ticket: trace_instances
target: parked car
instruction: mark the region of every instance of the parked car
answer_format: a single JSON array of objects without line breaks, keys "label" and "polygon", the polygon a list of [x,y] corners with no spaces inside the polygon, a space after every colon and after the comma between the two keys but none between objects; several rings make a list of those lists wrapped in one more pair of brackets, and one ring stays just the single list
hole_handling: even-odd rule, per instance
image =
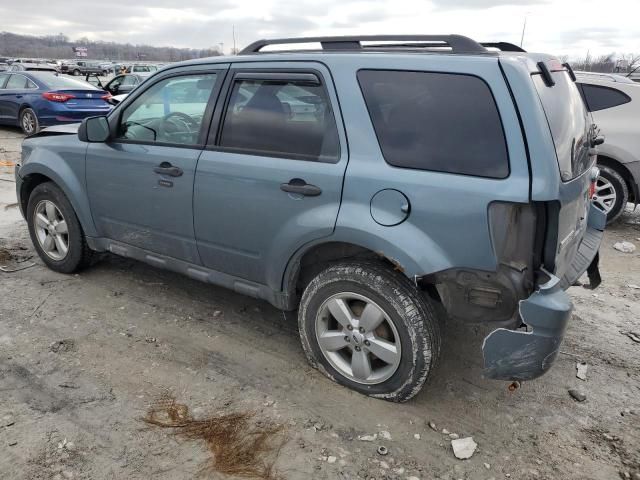
[{"label": "parked car", "polygon": [[5,63],[0,63],[0,71],[7,71],[9,68],[10,67],[9,64]]},{"label": "parked car", "polygon": [[[52,128],[24,141],[16,175],[17,196],[35,248],[47,267],[68,274],[90,264],[95,252],[108,251],[266,300],[280,309],[297,312],[301,340],[309,362],[333,380],[366,395],[403,402],[417,393],[432,373],[440,350],[440,327],[446,317],[495,325],[482,344],[486,375],[497,380],[530,380],[546,372],[557,356],[573,305],[565,289],[587,270],[593,288],[600,282],[597,262],[606,216],[589,201],[597,176],[594,151],[600,141],[570,73],[555,57],[539,54],[491,52],[467,37],[429,35],[284,39],[255,42],[237,56],[193,60],[166,67],[138,87],[108,115],[84,120],[77,130]],[[293,48],[293,44],[321,44],[321,50],[262,53],[264,47],[280,44]]]},{"label": "parked car", "polygon": [[108,93],[83,82],[60,76],[56,73],[32,71],[23,71],[15,73],[4,72],[0,73],[0,124],[20,126],[26,135],[32,135],[38,132],[42,127],[47,126],[78,122],[89,116],[102,115],[107,114],[111,107],[106,101]]},{"label": "parked car", "polygon": [[615,221],[623,213],[628,202],[637,205],[640,201],[640,126],[637,121],[640,117],[640,84],[630,81],[624,81],[608,76],[597,76],[577,73],[577,82],[588,109],[591,111],[593,118],[605,138],[605,142],[599,147],[598,162],[600,172],[593,201],[596,206],[606,213],[608,222]]},{"label": "parked car", "polygon": [[118,96],[123,94],[127,94],[130,92],[147,78],[151,74],[121,74],[123,75],[118,75],[111,80],[103,88],[113,96]]},{"label": "parked car", "polygon": [[63,73],[67,73],[76,76],[91,74],[99,74],[105,76],[109,74],[109,70],[104,68],[99,62],[85,61],[77,61],[74,63],[69,62],[61,64],[60,71]]},{"label": "parked car", "polygon": [[131,73],[146,74],[148,75],[158,70],[158,68],[154,65],[138,65],[134,64],[127,67],[126,72],[127,73]]},{"label": "parked car", "polygon": [[7,69],[7,71],[14,72],[39,71],[56,73],[57,69],[51,65],[40,63],[12,63]]}]

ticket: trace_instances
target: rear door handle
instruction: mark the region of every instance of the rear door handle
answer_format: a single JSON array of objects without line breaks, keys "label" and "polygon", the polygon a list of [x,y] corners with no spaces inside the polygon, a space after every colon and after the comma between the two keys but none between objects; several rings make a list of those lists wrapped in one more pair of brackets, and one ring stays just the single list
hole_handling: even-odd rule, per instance
[{"label": "rear door handle", "polygon": [[153,169],[155,173],[175,177],[179,177],[183,175],[183,170],[178,167],[172,166],[172,164],[168,162],[162,162],[161,164]]},{"label": "rear door handle", "polygon": [[311,184],[307,184],[305,180],[298,178],[294,178],[289,181],[289,183],[283,183],[280,185],[280,189],[286,192],[290,193],[294,193],[306,196],[318,196],[323,192],[320,188],[316,186]]}]

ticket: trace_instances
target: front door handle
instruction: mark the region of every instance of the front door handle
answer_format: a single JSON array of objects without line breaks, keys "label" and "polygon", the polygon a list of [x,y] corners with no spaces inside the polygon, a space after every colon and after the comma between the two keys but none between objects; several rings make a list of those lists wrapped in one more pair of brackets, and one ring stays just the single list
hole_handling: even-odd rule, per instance
[{"label": "front door handle", "polygon": [[153,169],[155,173],[175,177],[179,177],[183,175],[183,170],[178,167],[172,166],[172,164],[168,162],[162,162],[161,164]]},{"label": "front door handle", "polygon": [[317,196],[321,194],[322,190],[318,187],[314,185],[307,184],[305,180],[298,178],[294,178],[289,181],[289,183],[282,183],[279,188],[285,192],[299,194],[305,196]]}]

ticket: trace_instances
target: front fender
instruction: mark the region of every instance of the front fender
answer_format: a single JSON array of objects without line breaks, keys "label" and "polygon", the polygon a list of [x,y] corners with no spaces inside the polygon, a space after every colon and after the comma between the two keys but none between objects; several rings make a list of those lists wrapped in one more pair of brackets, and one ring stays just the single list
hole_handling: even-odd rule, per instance
[{"label": "front fender", "polygon": [[27,188],[29,175],[42,175],[48,177],[62,190],[72,206],[80,222],[84,232],[88,236],[96,236],[96,230],[91,214],[89,200],[86,192],[85,173],[85,161],[87,145],[74,139],[70,142],[68,136],[27,139],[23,144],[23,153],[22,157],[24,162],[18,171],[18,175],[22,178],[22,189]]}]

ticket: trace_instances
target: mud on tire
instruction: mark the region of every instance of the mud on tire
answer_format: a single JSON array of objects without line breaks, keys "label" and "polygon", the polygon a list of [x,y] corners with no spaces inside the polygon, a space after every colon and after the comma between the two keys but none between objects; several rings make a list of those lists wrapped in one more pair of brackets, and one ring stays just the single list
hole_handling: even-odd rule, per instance
[{"label": "mud on tire", "polygon": [[[379,262],[360,261],[342,263],[330,266],[316,276],[308,285],[303,294],[298,312],[298,318],[301,341],[307,358],[312,365],[334,381],[366,395],[391,401],[404,402],[419,392],[432,370],[439,355],[441,339],[437,315],[431,300],[421,292],[402,274]],[[398,338],[393,338],[401,345],[398,365],[394,373],[379,383],[368,384],[357,381],[344,374],[329,361],[319,344],[316,325],[321,307],[341,292],[346,292],[367,298],[381,308],[386,316],[394,325]],[[356,348],[352,344],[345,349],[347,357]],[[373,362],[380,361],[374,356],[370,356]]]}]

